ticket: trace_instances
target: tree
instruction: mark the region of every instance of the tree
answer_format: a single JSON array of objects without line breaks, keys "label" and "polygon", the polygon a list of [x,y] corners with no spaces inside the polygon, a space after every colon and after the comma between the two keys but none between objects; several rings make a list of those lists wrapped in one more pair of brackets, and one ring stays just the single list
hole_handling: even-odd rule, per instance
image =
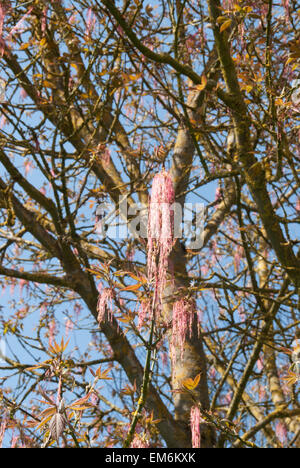
[{"label": "tree", "polygon": [[[1,308],[1,335],[8,347],[1,364],[0,439],[12,446],[28,446],[127,447],[298,447],[300,440],[299,377],[299,222],[300,208],[299,185],[299,7],[296,1],[208,0],[160,0],[148,3],[138,0],[50,1],[21,2],[3,1],[0,6],[1,72],[5,94],[1,104],[0,192],[1,284],[10,301]],[[200,234],[187,228],[199,215],[198,201],[206,206],[200,245],[190,242]],[[184,233],[176,238],[173,227],[180,229],[181,214],[187,216]],[[114,223],[120,223],[117,237],[115,233]]]}]

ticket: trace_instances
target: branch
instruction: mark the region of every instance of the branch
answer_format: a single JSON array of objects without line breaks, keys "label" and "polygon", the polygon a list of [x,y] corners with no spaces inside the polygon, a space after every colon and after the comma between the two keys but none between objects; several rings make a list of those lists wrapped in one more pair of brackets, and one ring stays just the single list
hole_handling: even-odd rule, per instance
[{"label": "branch", "polygon": [[[290,409],[286,409],[286,405],[275,410],[254,426],[241,437],[242,441],[245,441],[254,436],[258,432],[263,429],[271,422],[276,419],[281,418],[287,418],[300,415],[300,408]],[[241,441],[236,441],[233,445],[234,449],[240,447],[242,443]]]},{"label": "branch", "polygon": [[0,275],[17,278],[19,279],[23,279],[27,281],[36,282],[42,284],[51,284],[57,286],[69,288],[72,286],[66,276],[62,277],[58,277],[50,275],[46,273],[40,272],[27,272],[10,269],[4,267],[0,265]]},{"label": "branch", "polygon": [[220,32],[217,20],[221,12],[221,9],[219,0],[208,0],[209,12],[214,34],[216,46],[227,91],[231,98],[228,104],[232,112],[236,144],[237,156],[239,160],[242,164],[245,172],[245,179],[248,185],[253,198],[257,206],[261,219],[270,241],[279,261],[285,269],[292,282],[298,287],[300,286],[300,265],[295,255],[292,247],[290,243],[286,241],[270,199],[266,186],[265,172],[262,163],[255,158],[250,135],[251,120],[239,85],[236,69],[230,51],[227,31]]},{"label": "branch", "polygon": [[175,70],[180,73],[188,77],[196,84],[201,84],[201,76],[194,72],[192,68],[187,65],[182,64],[176,60],[170,55],[166,53],[158,53],[153,51],[144,45],[138,38],[131,27],[129,26],[124,18],[120,12],[114,5],[111,1],[107,0],[102,0],[102,2],[108,10],[125,32],[127,36],[130,40],[133,45],[145,56],[151,60],[157,63],[168,64]]}]

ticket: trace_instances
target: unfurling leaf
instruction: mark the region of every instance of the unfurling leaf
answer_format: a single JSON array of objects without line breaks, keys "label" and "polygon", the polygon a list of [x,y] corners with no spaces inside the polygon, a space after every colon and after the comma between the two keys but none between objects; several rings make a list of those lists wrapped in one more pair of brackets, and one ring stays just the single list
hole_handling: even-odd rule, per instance
[{"label": "unfurling leaf", "polygon": [[220,29],[221,34],[224,30],[225,30],[231,25],[232,21],[233,20],[229,19],[225,21],[224,22],[221,26]]},{"label": "unfurling leaf", "polygon": [[207,84],[207,79],[204,74],[203,76],[202,74],[201,80],[201,84],[196,86],[196,89],[200,91],[202,91],[204,88],[205,90],[205,88]]},{"label": "unfurling leaf", "polygon": [[101,365],[96,371],[96,375],[99,379],[108,380],[112,380],[112,378],[107,376],[108,374],[111,370],[110,368],[107,369],[102,372],[101,369]]},{"label": "unfurling leaf", "polygon": [[120,289],[122,291],[136,291],[141,288],[142,285],[140,284],[133,284],[135,285],[131,285]]},{"label": "unfurling leaf", "polygon": [[66,419],[64,415],[58,412],[52,417],[52,418],[49,424],[49,428],[51,436],[51,438],[56,440],[57,442],[59,438],[63,433],[67,423]]},{"label": "unfurling leaf", "polygon": [[189,390],[193,390],[198,386],[201,376],[200,372],[195,378],[196,379],[188,378],[186,379],[181,382],[184,387]]}]

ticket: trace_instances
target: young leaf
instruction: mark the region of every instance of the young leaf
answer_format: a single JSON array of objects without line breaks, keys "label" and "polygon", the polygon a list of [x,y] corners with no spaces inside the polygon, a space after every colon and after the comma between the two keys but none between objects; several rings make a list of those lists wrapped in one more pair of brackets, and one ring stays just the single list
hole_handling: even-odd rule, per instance
[{"label": "young leaf", "polygon": [[232,21],[233,20],[229,19],[227,20],[223,23],[222,24],[220,28],[220,31],[221,33],[227,29],[231,25]]}]

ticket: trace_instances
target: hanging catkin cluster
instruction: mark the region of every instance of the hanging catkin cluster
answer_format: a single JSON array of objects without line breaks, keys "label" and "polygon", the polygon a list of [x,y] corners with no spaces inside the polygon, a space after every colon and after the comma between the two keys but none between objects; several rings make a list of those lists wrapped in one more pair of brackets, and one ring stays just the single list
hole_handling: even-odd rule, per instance
[{"label": "hanging catkin cluster", "polygon": [[194,406],[191,408],[190,417],[190,421],[192,436],[192,447],[195,448],[200,448],[201,444],[201,440],[200,425],[203,420],[201,414],[200,410],[198,406]]},{"label": "hanging catkin cluster", "polygon": [[172,329],[172,341],[171,343],[172,359],[174,363],[176,359],[176,350],[179,349],[180,351],[180,358],[183,358],[184,345],[186,338],[187,334],[192,335],[192,328],[194,316],[196,309],[195,300],[182,298],[175,302],[173,306]]},{"label": "hanging catkin cluster", "polygon": [[112,320],[113,314],[113,309],[112,305],[114,297],[114,294],[111,288],[104,288],[100,293],[98,298],[97,309],[98,314],[97,318],[99,325],[103,321],[105,317],[105,313],[107,312],[107,314],[108,320]]},{"label": "hanging catkin cluster", "polygon": [[148,277],[150,282],[154,282],[157,299],[161,301],[163,289],[165,288],[168,266],[168,258],[174,244],[174,209],[173,205],[175,201],[175,194],[172,180],[170,174],[163,170],[153,178],[151,197],[149,206],[148,225],[148,255],[147,259],[148,271]]}]

